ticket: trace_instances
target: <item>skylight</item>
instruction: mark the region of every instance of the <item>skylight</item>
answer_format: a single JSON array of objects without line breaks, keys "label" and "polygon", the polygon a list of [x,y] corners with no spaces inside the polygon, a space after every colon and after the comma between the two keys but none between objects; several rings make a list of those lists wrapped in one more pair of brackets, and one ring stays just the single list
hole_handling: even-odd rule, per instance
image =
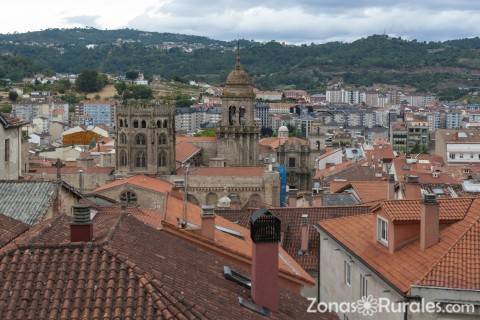
[{"label": "skylight", "polygon": [[221,226],[215,225],[215,228],[220,231],[228,234],[243,240],[244,238],[244,236],[240,233],[237,231],[227,228]]}]

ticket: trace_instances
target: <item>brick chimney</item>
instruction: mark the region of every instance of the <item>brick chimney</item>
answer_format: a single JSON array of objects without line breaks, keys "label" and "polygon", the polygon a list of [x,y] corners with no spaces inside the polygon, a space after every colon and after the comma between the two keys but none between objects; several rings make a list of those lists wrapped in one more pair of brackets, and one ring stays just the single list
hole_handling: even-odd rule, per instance
[{"label": "brick chimney", "polygon": [[298,190],[296,189],[289,189],[288,194],[288,207],[297,207],[297,196]]},{"label": "brick chimney", "polygon": [[72,212],[73,216],[71,225],[70,226],[70,236],[71,242],[89,242],[93,240],[93,226],[90,215],[90,206],[81,204],[77,204],[72,206]]},{"label": "brick chimney", "polygon": [[215,207],[210,205],[204,205],[203,207],[202,205],[201,222],[201,235],[211,240],[214,240],[215,236],[214,237],[215,231],[215,215],[214,211]]},{"label": "brick chimney", "polygon": [[253,213],[250,219],[250,230],[252,242],[252,262],[251,281],[252,285],[251,294],[254,303],[273,312],[278,311],[279,303],[279,289],[278,285],[279,279],[278,275],[279,243],[281,239],[281,221],[266,209],[260,209]]},{"label": "brick chimney", "polygon": [[439,241],[439,205],[436,198],[435,194],[425,194],[424,196],[420,214],[421,215],[420,230],[420,244],[422,251],[438,243]]},{"label": "brick chimney", "polygon": [[301,217],[301,249],[302,254],[308,251],[309,237],[309,232],[308,215],[306,214],[302,214]]}]

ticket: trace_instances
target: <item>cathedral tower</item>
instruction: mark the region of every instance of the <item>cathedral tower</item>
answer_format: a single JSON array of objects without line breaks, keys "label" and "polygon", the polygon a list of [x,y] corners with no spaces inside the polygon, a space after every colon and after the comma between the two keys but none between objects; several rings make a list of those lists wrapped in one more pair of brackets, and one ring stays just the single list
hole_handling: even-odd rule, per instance
[{"label": "cathedral tower", "polygon": [[160,101],[141,101],[131,100],[117,107],[116,112],[116,173],[122,175],[144,174],[151,175],[165,175],[174,174],[176,166],[175,159],[175,110],[174,106],[162,104]]},{"label": "cathedral tower", "polygon": [[254,118],[254,106],[255,94],[248,75],[240,64],[239,50],[237,49],[236,63],[235,68],[228,76],[226,82],[223,92],[222,101],[221,119],[217,128],[218,156],[224,158],[227,166],[256,166],[258,163],[258,144],[260,133],[260,128],[257,124]]}]

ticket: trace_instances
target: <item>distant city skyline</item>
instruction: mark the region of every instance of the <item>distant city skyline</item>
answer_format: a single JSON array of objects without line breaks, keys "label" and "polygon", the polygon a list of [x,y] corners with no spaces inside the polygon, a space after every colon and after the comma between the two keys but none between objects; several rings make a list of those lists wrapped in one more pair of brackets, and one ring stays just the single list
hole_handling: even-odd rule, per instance
[{"label": "distant city skyline", "polygon": [[103,29],[133,28],[146,31],[169,32],[204,36],[221,40],[229,40],[241,38],[263,41],[274,40],[292,43],[322,43],[332,41],[350,41],[373,34],[385,34],[423,41],[435,41],[480,36],[480,2],[473,0],[426,0],[421,2],[412,0],[399,1],[385,0],[351,0],[345,1],[325,0],[321,1],[309,0],[271,0],[259,1],[205,0],[200,3],[193,0],[144,0],[121,2],[111,0],[97,1],[90,0],[72,1],[49,0],[43,1],[19,0],[2,4],[2,11],[6,13],[0,21],[0,33],[35,31],[50,28],[92,27]]}]

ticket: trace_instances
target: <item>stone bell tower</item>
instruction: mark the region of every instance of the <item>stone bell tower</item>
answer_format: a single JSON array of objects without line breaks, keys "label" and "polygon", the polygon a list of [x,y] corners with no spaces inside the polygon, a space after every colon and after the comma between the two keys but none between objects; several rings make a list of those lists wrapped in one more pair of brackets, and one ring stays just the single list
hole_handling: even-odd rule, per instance
[{"label": "stone bell tower", "polygon": [[249,77],[243,68],[240,63],[239,49],[237,49],[235,69],[228,75],[223,92],[222,101],[221,119],[217,127],[217,141],[218,145],[217,154],[219,158],[224,158],[227,166],[257,166],[258,162],[258,144],[260,133],[260,128],[257,124],[254,118],[254,106],[255,94]]}]

